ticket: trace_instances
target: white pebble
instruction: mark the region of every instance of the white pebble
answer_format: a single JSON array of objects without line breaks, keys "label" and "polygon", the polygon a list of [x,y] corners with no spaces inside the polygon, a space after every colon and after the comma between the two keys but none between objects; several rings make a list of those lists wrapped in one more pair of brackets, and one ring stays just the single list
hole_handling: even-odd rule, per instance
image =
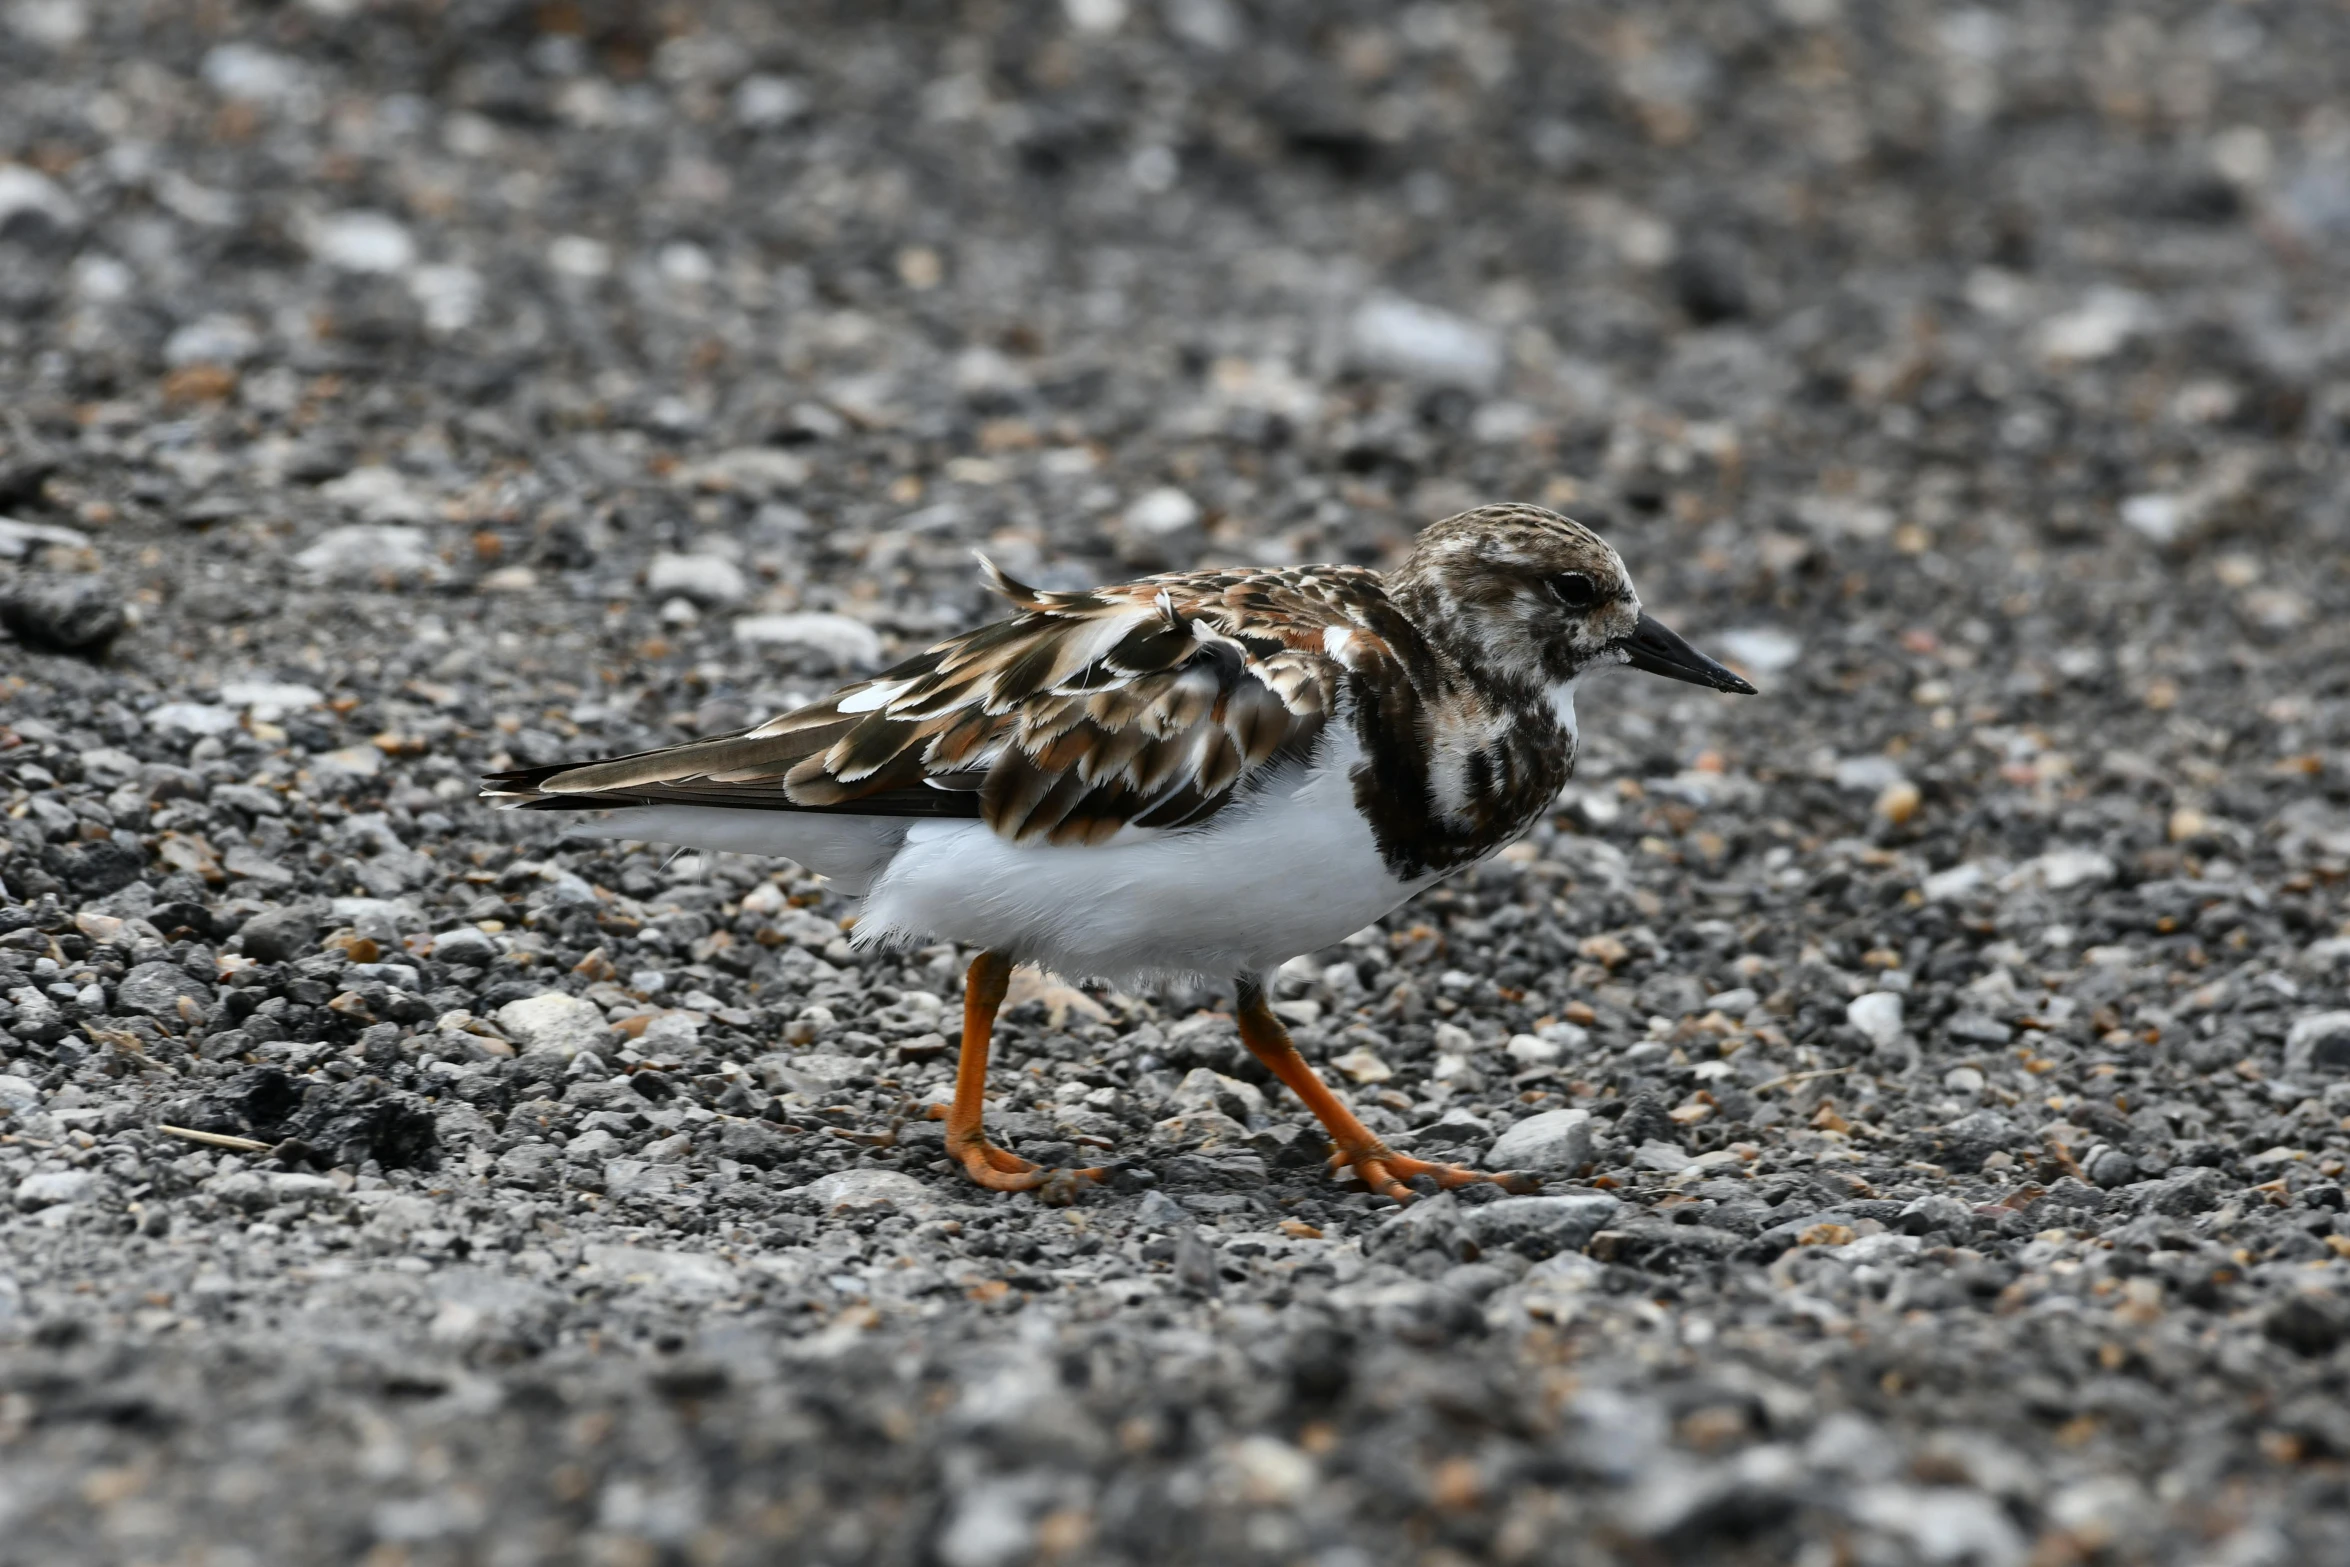
[{"label": "white pebble", "polygon": [[1198,503],[1182,490],[1169,486],[1162,486],[1151,490],[1136,498],[1125,510],[1123,520],[1127,528],[1150,537],[1161,537],[1182,531],[1198,523],[1201,513]]},{"label": "white pebble", "polygon": [[80,210],[63,188],[45,174],[21,164],[0,163],[0,225],[21,214],[29,212],[45,217],[60,228],[69,228],[79,224]]},{"label": "white pebble", "polygon": [[238,365],[255,356],[261,347],[261,336],[250,322],[235,315],[213,314],[175,330],[167,340],[163,351],[166,364],[177,367],[195,364]]},{"label": "white pebble", "polygon": [[1847,1007],[1847,1022],[1866,1037],[1879,1049],[1889,1046],[1900,1037],[1904,1023],[1904,1005],[1902,995],[1889,991],[1877,991],[1855,998]]},{"label": "white pebble", "polygon": [[441,565],[424,534],[409,527],[357,524],[328,530],[318,541],[292,558],[296,569],[322,582],[362,584],[381,578],[402,581],[427,579],[438,575]]},{"label": "white pebble", "polygon": [[1350,324],[1349,344],[1352,361],[1362,369],[1476,391],[1490,390],[1501,376],[1505,361],[1499,337],[1484,326],[1448,312],[1395,296],[1376,296],[1359,307]]},{"label": "white pebble", "polygon": [[657,554],[647,571],[647,591],[659,597],[680,596],[706,608],[738,603],[748,594],[749,582],[741,567],[719,555],[667,553]]},{"label": "white pebble", "polygon": [[867,624],[844,615],[816,612],[746,616],[734,622],[734,638],[745,647],[783,646],[808,649],[829,658],[836,668],[867,668],[880,664],[884,653],[879,635]]},{"label": "white pebble", "polygon": [[1803,643],[1785,631],[1766,627],[1733,628],[1717,634],[1715,639],[1723,651],[1732,659],[1759,674],[1773,674],[1793,666],[1802,655]]},{"label": "white pebble", "polygon": [[309,236],[309,248],[318,259],[343,270],[366,274],[386,274],[404,271],[416,260],[416,243],[405,227],[387,214],[369,210],[355,210],[334,214],[318,221]]}]

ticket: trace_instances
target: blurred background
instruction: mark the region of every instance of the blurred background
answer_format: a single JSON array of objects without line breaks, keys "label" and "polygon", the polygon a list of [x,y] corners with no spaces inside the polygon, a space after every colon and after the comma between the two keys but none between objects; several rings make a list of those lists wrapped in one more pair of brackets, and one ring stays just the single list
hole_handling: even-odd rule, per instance
[{"label": "blurred background", "polygon": [[465,613],[520,630],[605,602],[604,650],[633,659],[613,719],[710,727],[971,618],[970,545],[1051,586],[1206,561],[1391,560],[1422,522],[1486,499],[1540,499],[1606,529],[1647,592],[1759,677],[1813,683],[1956,743],[2070,690],[2119,715],[2184,706],[2223,728],[2283,699],[2331,641],[2343,587],[2349,16],[2324,5],[1249,6],[1235,0],[875,7],[572,3],[130,5],[10,0],[0,32],[0,365],[8,409],[0,501],[22,517],[153,542],[131,600],[168,612],[192,657],[270,641],[282,590],[366,583],[476,596]]},{"label": "blurred background", "polygon": [[[1246,6],[1227,0],[869,8],[498,3],[131,6],[13,0],[6,12],[5,339],[17,442],[94,439],[164,408],[179,417],[115,451],[112,474],[15,480],[12,500],[204,527],[335,514],[477,525],[472,554],[559,573],[593,564],[608,543],[730,555],[785,602],[839,551],[860,567],[841,589],[898,597],[904,572],[977,537],[1054,581],[1215,559],[1387,559],[1423,520],[1499,495],[1544,499],[1617,531],[1660,592],[1811,612],[1857,597],[1891,615],[1982,586],[1972,552],[2060,578],[2090,554],[2119,576],[2232,540],[2249,554],[2180,588],[2235,587],[2251,627],[2298,628],[2307,590],[2267,575],[2270,550],[2339,528],[2344,336],[2336,255],[2350,217],[2340,9],[2326,6],[1744,7]],[[696,486],[660,482],[698,452],[718,455]]]}]

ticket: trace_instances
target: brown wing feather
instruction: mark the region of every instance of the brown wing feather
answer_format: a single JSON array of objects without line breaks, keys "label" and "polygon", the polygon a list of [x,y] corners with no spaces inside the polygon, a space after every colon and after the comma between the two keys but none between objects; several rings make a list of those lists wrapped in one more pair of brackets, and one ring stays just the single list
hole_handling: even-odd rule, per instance
[{"label": "brown wing feather", "polygon": [[491,777],[489,793],[508,802],[554,809],[676,803],[924,816],[975,815],[1015,842],[1097,843],[1125,826],[1172,827],[1204,821],[1282,758],[1304,756],[1336,708],[1342,683],[1393,653],[1372,629],[1385,598],[1376,575],[1352,568],[1242,569],[1176,574],[1083,593],[1046,593],[988,567],[989,582],[1017,611],[807,706],[737,733],[576,766],[524,769]]}]

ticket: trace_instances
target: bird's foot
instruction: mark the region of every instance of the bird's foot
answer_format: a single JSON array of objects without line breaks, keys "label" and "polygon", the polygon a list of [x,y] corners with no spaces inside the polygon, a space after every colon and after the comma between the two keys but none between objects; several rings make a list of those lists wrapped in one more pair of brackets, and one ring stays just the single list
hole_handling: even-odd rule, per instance
[{"label": "bird's foot", "polygon": [[1041,1202],[1054,1207],[1074,1203],[1085,1184],[1105,1181],[1108,1173],[1105,1168],[1045,1168],[992,1144],[980,1140],[962,1148],[957,1154],[971,1180],[986,1189],[1002,1191],[1034,1191]]},{"label": "bird's foot", "polygon": [[[1033,1191],[1046,1205],[1061,1206],[1074,1203],[1085,1184],[1106,1181],[1109,1171],[1102,1167],[1048,1169],[988,1142],[983,1136],[974,1136],[947,1151],[961,1163],[969,1178],[986,1189],[1001,1191]],[[934,1109],[933,1118],[945,1119],[943,1107]]]},{"label": "bird's foot", "polygon": [[1422,1176],[1432,1179],[1442,1191],[1488,1181],[1515,1195],[1531,1194],[1539,1190],[1539,1179],[1522,1173],[1490,1173],[1395,1153],[1378,1142],[1358,1146],[1336,1145],[1329,1161],[1333,1173],[1350,1172],[1373,1192],[1404,1204],[1418,1195],[1407,1183]]}]

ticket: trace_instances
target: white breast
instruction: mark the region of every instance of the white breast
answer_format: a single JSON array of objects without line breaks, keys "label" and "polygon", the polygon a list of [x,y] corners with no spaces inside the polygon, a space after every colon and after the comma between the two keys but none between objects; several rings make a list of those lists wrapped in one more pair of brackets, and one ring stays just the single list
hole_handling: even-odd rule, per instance
[{"label": "white breast", "polygon": [[1553,685],[1550,692],[1556,716],[1571,743],[1580,739],[1575,704],[1576,690],[1592,671],[1586,668],[1567,680]]},{"label": "white breast", "polygon": [[1285,771],[1250,799],[1229,805],[1196,828],[1126,835],[1099,846],[1012,845],[978,822],[917,822],[874,883],[856,934],[861,942],[912,944],[941,940],[988,946],[1069,974],[1132,982],[1153,978],[1263,973],[1291,957],[1335,943],[1399,905],[1435,878],[1406,883],[1390,875],[1354,802],[1350,771],[1361,755],[1352,733],[1336,723],[1327,729],[1310,764]]}]

